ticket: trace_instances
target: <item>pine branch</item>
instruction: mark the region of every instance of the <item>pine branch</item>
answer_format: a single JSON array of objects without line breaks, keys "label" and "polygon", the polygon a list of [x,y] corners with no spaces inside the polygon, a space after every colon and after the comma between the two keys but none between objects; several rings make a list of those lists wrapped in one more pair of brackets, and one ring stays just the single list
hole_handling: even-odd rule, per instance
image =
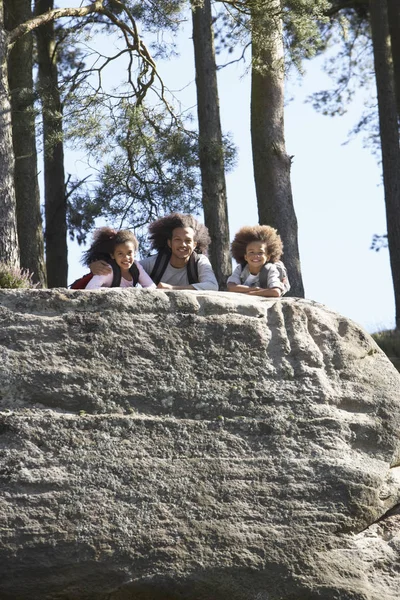
[{"label": "pine branch", "polygon": [[330,9],[324,12],[324,16],[331,17],[337,15],[341,10],[352,9],[357,9],[362,8],[367,9],[369,5],[368,0],[334,0],[330,3],[332,5]]}]

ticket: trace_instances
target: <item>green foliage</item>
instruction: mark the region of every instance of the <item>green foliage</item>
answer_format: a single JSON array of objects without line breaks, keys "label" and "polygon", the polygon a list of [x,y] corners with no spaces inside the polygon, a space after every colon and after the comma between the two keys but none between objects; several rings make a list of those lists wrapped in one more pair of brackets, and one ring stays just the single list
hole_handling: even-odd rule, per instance
[{"label": "green foliage", "polygon": [[313,58],[324,46],[324,41],[321,35],[321,27],[328,23],[325,14],[331,3],[327,0],[286,0],[283,4],[282,15],[284,31],[284,42],[288,55],[286,62],[292,64],[301,72],[303,60]]},{"label": "green foliage", "polygon": [[[176,31],[182,18],[181,13],[186,4],[185,0],[157,0],[157,3],[152,0],[125,0],[125,5],[127,5],[133,17],[139,21],[145,31],[151,31],[157,33],[161,30],[169,30]],[[112,0],[108,0],[110,8],[118,4]]]},{"label": "green foliage", "polygon": [[[286,70],[293,66],[302,71],[302,61],[313,56],[322,49],[324,43],[321,33],[321,27],[327,20],[325,14],[330,5],[329,0],[284,0],[277,9],[279,3],[272,0],[237,0],[224,5],[225,11],[219,11],[215,21],[215,32],[217,43],[217,52],[221,53],[225,49],[230,54],[237,52],[237,48],[249,46],[251,38],[262,52],[263,48],[268,49],[271,38],[279,29],[281,22],[283,27],[283,40],[285,48],[285,59]],[[259,60],[259,68],[267,68]]]},{"label": "green foliage", "polygon": [[393,363],[396,368],[400,371],[400,331],[397,329],[393,330],[387,330],[379,332],[372,334],[373,338],[378,345]]},{"label": "green foliage", "polygon": [[320,33],[323,40],[322,51],[328,51],[328,57],[325,62],[325,70],[333,82],[332,88],[319,91],[311,95],[309,99],[315,109],[325,115],[334,116],[340,116],[346,113],[349,105],[355,96],[360,90],[364,90],[365,102],[365,109],[350,133],[351,137],[363,132],[365,145],[371,148],[374,154],[380,153],[380,141],[376,105],[376,91],[374,75],[373,53],[368,8],[368,2],[356,1],[352,7],[349,3],[347,8],[341,8],[343,4],[335,0],[330,0],[330,21],[320,24]]},{"label": "green foliage", "polygon": [[[86,234],[94,226],[96,218],[103,218],[118,227],[133,227],[140,239],[142,229],[149,223],[164,214],[176,211],[192,213],[198,211],[201,205],[201,193],[197,135],[185,129],[164,109],[137,107],[124,102],[103,118],[98,114],[94,124],[86,120],[78,125],[85,129],[87,121],[93,129],[85,131],[84,142],[88,153],[96,164],[97,175],[94,179],[85,181],[83,186],[76,186],[69,197],[69,228],[71,236],[77,236],[78,241],[84,241]],[[110,137],[111,122],[115,133]],[[72,179],[71,184],[77,185]]]},{"label": "green foliage", "polygon": [[[60,87],[63,103],[63,116],[64,146],[83,154],[90,175],[82,178],[69,174],[67,183],[68,225],[70,237],[81,243],[85,242],[87,234],[96,226],[96,220],[101,219],[116,227],[132,227],[140,240],[148,223],[164,214],[175,211],[195,213],[201,209],[201,188],[198,152],[198,137],[189,118],[181,119],[173,114],[173,109],[166,100],[167,91],[153,68],[154,64],[146,49],[147,33],[154,32],[151,56],[166,56],[175,52],[174,37],[182,20],[182,10],[189,7],[183,0],[140,0],[108,0],[105,7],[132,32],[140,22],[142,46],[139,53],[132,52],[133,42],[129,48],[125,40],[105,14],[93,14],[82,20],[72,19],[57,30],[59,59],[62,73]],[[223,152],[227,170],[235,164],[236,149],[229,137],[225,135],[223,148],[215,148],[216,152]],[[115,84],[115,60],[127,70],[125,82]],[[62,141],[54,138],[51,143]]]},{"label": "green foliage", "polygon": [[[167,91],[154,69],[154,64],[145,47],[148,32],[154,32],[151,56],[167,56],[175,51],[173,40],[183,18],[181,12],[188,4],[182,0],[140,0],[108,0],[105,7],[132,32],[139,23],[142,35],[140,53],[133,52],[126,42],[126,32],[122,37],[106,15],[91,15],[83,20],[72,19],[58,31],[58,46],[62,75],[60,86],[63,102],[63,126],[65,146],[83,154],[90,175],[82,178],[70,174],[67,183],[68,227],[71,238],[84,243],[88,232],[96,226],[96,219],[105,220],[116,227],[132,227],[139,238],[149,222],[168,212],[178,211],[196,213],[201,209],[201,188],[198,152],[198,137],[188,117],[180,120],[166,99]],[[236,148],[227,136],[222,151],[228,168],[233,165],[236,157]],[[114,74],[116,61],[125,68],[126,80],[116,84]]]},{"label": "green foliage", "polygon": [[12,267],[10,267],[4,263],[0,263],[0,289],[34,288],[38,285],[33,283],[32,278],[33,274],[32,274],[27,270],[19,269]]},{"label": "green foliage", "polygon": [[395,357],[400,358],[400,331],[396,329],[394,330],[386,330],[374,333],[372,336],[375,341],[384,352],[390,357]]}]

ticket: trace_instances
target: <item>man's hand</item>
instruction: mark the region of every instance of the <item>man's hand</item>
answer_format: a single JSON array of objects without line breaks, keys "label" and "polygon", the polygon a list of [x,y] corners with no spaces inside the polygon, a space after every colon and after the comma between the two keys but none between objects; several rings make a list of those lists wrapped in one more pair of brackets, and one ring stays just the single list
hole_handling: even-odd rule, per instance
[{"label": "man's hand", "polygon": [[158,289],[165,289],[170,290],[174,289],[174,285],[173,287],[172,285],[160,282],[157,286]]},{"label": "man's hand", "polygon": [[172,285],[160,282],[157,286],[158,289],[171,290],[191,290],[195,289],[192,285],[184,286],[182,286]]},{"label": "man's hand", "polygon": [[112,267],[105,261],[103,260],[99,260],[90,264],[89,267],[91,271],[94,275],[109,275],[110,271],[112,271]]}]

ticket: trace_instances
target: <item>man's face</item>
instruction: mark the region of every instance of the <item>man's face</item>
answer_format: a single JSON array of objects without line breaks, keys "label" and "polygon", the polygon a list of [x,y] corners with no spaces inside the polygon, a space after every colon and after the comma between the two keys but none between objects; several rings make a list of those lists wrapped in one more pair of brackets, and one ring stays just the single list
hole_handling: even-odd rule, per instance
[{"label": "man's face", "polygon": [[183,228],[177,228],[173,230],[171,240],[168,240],[168,246],[170,247],[172,255],[181,261],[184,260],[187,262],[196,247],[197,243],[194,239],[194,230],[190,227]]}]

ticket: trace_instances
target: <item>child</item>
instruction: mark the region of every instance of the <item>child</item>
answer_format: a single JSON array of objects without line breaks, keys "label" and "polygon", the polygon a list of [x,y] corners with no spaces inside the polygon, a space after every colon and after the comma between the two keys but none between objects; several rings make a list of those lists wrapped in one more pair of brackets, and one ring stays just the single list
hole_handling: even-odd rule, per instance
[{"label": "child", "polygon": [[150,288],[156,288],[155,284],[139,263],[133,259],[138,248],[138,242],[134,234],[128,230],[121,230],[117,231],[108,227],[103,227],[96,230],[93,236],[93,242],[90,248],[84,253],[82,261],[84,264],[88,265],[99,257],[109,256],[108,261],[112,268],[109,274],[105,275],[94,275],[84,289],[97,289],[103,287],[136,287],[138,283],[141,287]]},{"label": "child", "polygon": [[227,284],[228,291],[232,292],[245,293],[250,295],[268,297],[280,297],[290,288],[286,275],[286,270],[283,264],[279,261],[283,251],[283,245],[280,237],[275,229],[269,226],[262,226],[258,225],[253,227],[242,227],[236,234],[231,246],[232,256],[239,264],[233,273],[228,279]]}]

